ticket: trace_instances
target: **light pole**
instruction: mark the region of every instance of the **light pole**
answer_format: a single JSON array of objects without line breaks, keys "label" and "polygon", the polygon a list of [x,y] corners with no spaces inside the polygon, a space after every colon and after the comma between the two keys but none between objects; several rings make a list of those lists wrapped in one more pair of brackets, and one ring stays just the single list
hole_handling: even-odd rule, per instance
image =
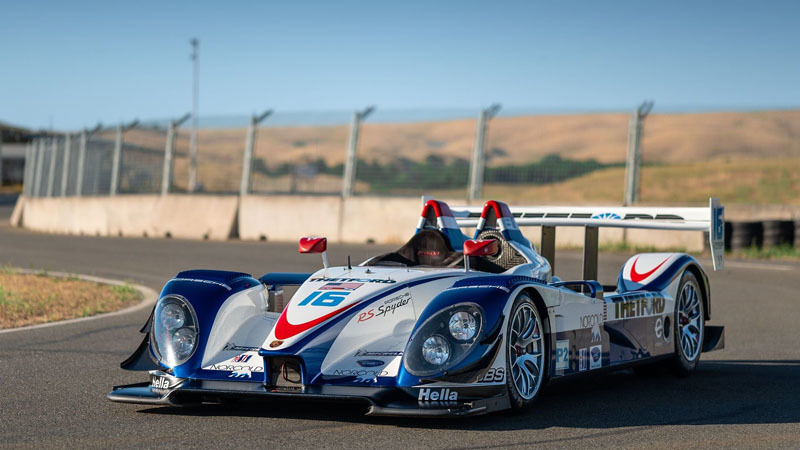
[{"label": "light pole", "polygon": [[363,110],[354,112],[351,124],[350,132],[348,140],[348,145],[343,180],[342,197],[348,197],[352,196],[354,190],[356,166],[357,158],[356,159],[357,146],[359,135],[360,123],[375,110],[375,106],[369,106]]},{"label": "light pole", "polygon": [[471,202],[480,198],[482,194],[482,189],[485,167],[485,138],[488,122],[491,119],[499,112],[501,105],[496,103],[489,107],[481,110],[476,127],[476,133],[474,143],[471,165],[471,170],[469,186],[468,199]]},{"label": "light pole", "polygon": [[246,137],[246,143],[243,158],[242,174],[240,180],[240,197],[244,197],[250,192],[252,173],[252,167],[257,126],[261,122],[272,114],[274,110],[270,109],[259,115],[252,114]]},{"label": "light pole", "polygon": [[192,92],[191,125],[191,130],[189,150],[190,152],[189,179],[188,188],[191,193],[197,191],[197,138],[198,116],[199,80],[198,61],[198,54],[199,40],[193,37],[190,41],[192,48],[191,59],[193,63]]}]

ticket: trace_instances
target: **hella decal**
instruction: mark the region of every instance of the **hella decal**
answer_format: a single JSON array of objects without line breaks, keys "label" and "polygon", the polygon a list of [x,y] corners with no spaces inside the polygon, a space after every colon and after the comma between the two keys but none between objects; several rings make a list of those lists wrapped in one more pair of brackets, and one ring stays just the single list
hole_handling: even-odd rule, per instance
[{"label": "hella decal", "polygon": [[427,388],[423,388],[419,390],[418,397],[418,401],[458,401],[458,392],[450,390],[449,388],[437,389]]}]

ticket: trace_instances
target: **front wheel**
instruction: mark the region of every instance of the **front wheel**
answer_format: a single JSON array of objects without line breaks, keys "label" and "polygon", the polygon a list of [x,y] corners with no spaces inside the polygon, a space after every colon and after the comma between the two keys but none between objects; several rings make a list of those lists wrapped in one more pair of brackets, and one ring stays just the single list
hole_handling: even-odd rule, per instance
[{"label": "front wheel", "polygon": [[548,357],[548,351],[540,313],[532,299],[527,294],[520,294],[512,306],[506,336],[506,366],[507,374],[506,381],[512,410],[520,411],[530,406],[538,398],[546,372]]},{"label": "front wheel", "polygon": [[674,331],[676,350],[676,354],[673,360],[673,369],[678,376],[688,376],[694,371],[699,361],[703,343],[704,331],[704,319],[703,294],[696,278],[693,273],[686,271],[682,277],[677,296],[675,310]]}]

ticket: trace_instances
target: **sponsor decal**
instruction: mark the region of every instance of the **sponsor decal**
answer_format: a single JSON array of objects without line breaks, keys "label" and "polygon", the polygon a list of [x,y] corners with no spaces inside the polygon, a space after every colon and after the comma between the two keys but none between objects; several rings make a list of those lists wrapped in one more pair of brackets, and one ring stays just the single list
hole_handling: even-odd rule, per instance
[{"label": "sponsor decal", "polygon": [[419,250],[417,254],[419,255],[430,256],[437,256],[441,253],[438,251],[433,251]]},{"label": "sponsor decal", "polygon": [[594,219],[612,219],[617,220],[615,219],[620,219],[622,218],[618,214],[609,212],[604,212],[606,213],[601,213],[593,215],[591,218]]},{"label": "sponsor decal", "polygon": [[359,376],[352,382],[357,383],[371,383],[377,381],[377,377],[363,376]]},{"label": "sponsor decal", "polygon": [[252,378],[252,372],[249,367],[245,369],[243,369],[232,372],[228,377],[231,378]]},{"label": "sponsor decal", "polygon": [[591,346],[589,353],[590,353],[590,369],[592,370],[601,368],[602,364],[602,345]]},{"label": "sponsor decal", "polygon": [[663,297],[658,296],[653,293],[644,293],[625,297],[623,300],[614,302],[615,319],[626,319],[644,317],[657,314],[661,314],[664,312],[666,301]]},{"label": "sponsor decal", "polygon": [[352,369],[338,369],[333,371],[333,375],[338,376],[352,376],[361,377],[368,376],[374,378],[380,376],[388,376],[389,372],[384,370]]},{"label": "sponsor decal", "polygon": [[391,284],[396,283],[396,281],[391,279],[376,279],[354,278],[338,278],[320,277],[310,279],[307,281],[314,282],[345,282],[364,283],[368,283]]},{"label": "sponsor decal", "polygon": [[579,371],[586,371],[588,367],[588,353],[587,348],[582,348],[580,349],[579,350]]},{"label": "sponsor decal", "polygon": [[376,308],[372,308],[359,314],[357,322],[361,322],[366,321],[375,317],[384,317],[388,315],[394,315],[395,310],[408,304],[411,298],[411,294],[407,292],[386,300]]},{"label": "sponsor decal", "polygon": [[353,355],[357,357],[359,356],[370,357],[389,357],[402,356],[404,351],[377,351],[359,350]]},{"label": "sponsor decal", "polygon": [[450,290],[465,289],[490,288],[498,289],[503,291],[506,292],[510,292],[510,291],[507,287],[503,286],[495,285],[474,285],[470,286],[463,286],[451,287],[445,290]]},{"label": "sponsor decal", "polygon": [[352,291],[358,288],[364,284],[362,283],[335,282],[331,282],[333,283],[328,283],[319,288],[319,290],[333,290]]},{"label": "sponsor decal", "polygon": [[654,273],[670,259],[670,257],[668,257],[654,268],[647,272],[643,273],[639,273],[636,269],[636,264],[639,258],[638,256],[632,263],[630,277],[633,282],[638,283],[644,280],[649,277]]},{"label": "sponsor decal", "polygon": [[556,344],[556,370],[565,370],[569,368],[569,340],[558,340]]},{"label": "sponsor decal", "polygon": [[501,382],[505,381],[505,368],[490,368],[483,377],[480,377],[477,381],[478,383],[482,383]]},{"label": "sponsor decal", "polygon": [[214,285],[222,287],[229,291],[233,289],[226,284],[214,281],[202,279],[182,278],[174,278],[170,281],[181,281],[201,283]]},{"label": "sponsor decal", "polygon": [[240,354],[233,358],[233,362],[240,363],[248,362],[252,357],[252,355],[244,354]]},{"label": "sponsor decal", "polygon": [[304,299],[297,304],[297,306],[307,306],[309,305],[314,306],[333,307],[337,306],[347,298],[345,297],[351,293],[349,292],[327,291],[314,291]]},{"label": "sponsor decal", "polygon": [[225,351],[235,351],[240,352],[253,351],[257,351],[260,349],[257,347],[240,346],[234,343],[227,343],[223,349]]},{"label": "sponsor decal", "polygon": [[356,361],[359,366],[364,367],[377,367],[385,364],[385,362],[380,360],[369,359],[367,360],[360,360]]},{"label": "sponsor decal", "polygon": [[449,388],[437,389],[425,388],[419,389],[418,401],[458,401],[458,392],[450,390]]},{"label": "sponsor decal", "polygon": [[657,338],[661,338],[663,334],[663,325],[662,318],[660,317],[656,319],[656,320],[654,328],[655,334]]},{"label": "sponsor decal", "polygon": [[270,348],[274,348],[278,347],[283,344],[284,341],[282,340],[273,340],[269,345]]},{"label": "sponsor decal", "polygon": [[169,378],[162,376],[155,376],[151,378],[151,388],[156,389],[160,389],[162,390],[171,388],[172,386]]},{"label": "sponsor decal", "polygon": [[209,370],[213,370],[233,372],[239,372],[243,371],[254,372],[263,372],[263,366],[254,366],[238,364],[213,364],[205,369]]},{"label": "sponsor decal", "polygon": [[593,314],[591,315],[586,315],[579,318],[581,328],[591,328],[591,342],[593,343],[601,341],[600,325],[602,325],[604,320],[604,316],[600,314]]}]

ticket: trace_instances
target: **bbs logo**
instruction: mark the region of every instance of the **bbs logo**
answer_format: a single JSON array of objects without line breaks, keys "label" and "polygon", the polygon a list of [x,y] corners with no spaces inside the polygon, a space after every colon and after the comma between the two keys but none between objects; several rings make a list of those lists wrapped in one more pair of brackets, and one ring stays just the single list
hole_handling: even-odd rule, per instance
[{"label": "bbs logo", "polygon": [[505,368],[490,368],[484,376],[476,382],[482,383],[497,382],[503,382],[505,379]]}]

